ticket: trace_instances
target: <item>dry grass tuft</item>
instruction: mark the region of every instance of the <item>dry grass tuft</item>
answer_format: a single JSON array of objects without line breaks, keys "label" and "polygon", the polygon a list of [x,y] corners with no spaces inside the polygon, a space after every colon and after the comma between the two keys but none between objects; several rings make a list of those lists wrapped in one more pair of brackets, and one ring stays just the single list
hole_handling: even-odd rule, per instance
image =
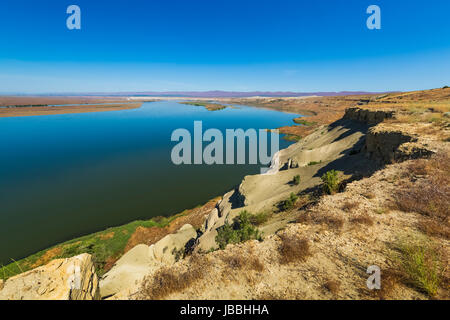
[{"label": "dry grass tuft", "polygon": [[368,199],[374,199],[376,197],[374,193],[372,192],[367,192],[363,194],[364,197]]},{"label": "dry grass tuft", "polygon": [[396,299],[395,294],[395,289],[403,280],[404,276],[396,269],[391,267],[392,268],[383,269],[381,272],[381,286],[380,290],[372,290],[370,293],[371,296],[377,299],[383,300],[392,299]]},{"label": "dry grass tuft", "polygon": [[198,281],[204,278],[208,270],[211,266],[208,257],[195,254],[189,258],[189,269],[185,271],[178,270],[174,267],[162,267],[152,275],[143,280],[144,281],[140,291],[137,296],[137,299],[142,300],[156,300],[163,299],[173,293],[182,291],[188,288]]},{"label": "dry grass tuft", "polygon": [[373,219],[367,214],[365,213],[363,214],[361,214],[351,219],[350,222],[357,224],[363,224],[368,226],[372,226],[374,223]]},{"label": "dry grass tuft", "polygon": [[253,254],[246,256],[240,254],[238,255],[229,255],[221,257],[222,261],[227,264],[228,267],[234,270],[243,270],[241,269],[251,270],[255,271],[260,272],[264,271],[264,266],[260,259]]},{"label": "dry grass tuft", "polygon": [[296,220],[297,223],[306,224],[323,224],[327,226],[331,229],[337,231],[341,231],[344,225],[344,219],[337,215],[329,214],[325,213],[309,212],[305,212],[299,216]]},{"label": "dry grass tuft", "polygon": [[424,233],[429,236],[439,237],[445,239],[450,239],[450,228],[448,224],[439,223],[438,221],[429,218],[423,217],[419,219],[418,224],[418,229]]},{"label": "dry grass tuft", "polygon": [[341,208],[342,210],[347,212],[351,212],[355,209],[359,207],[359,203],[355,202],[345,201]]},{"label": "dry grass tuft", "polygon": [[335,280],[328,280],[323,284],[324,288],[328,290],[328,291],[334,295],[336,295],[338,294],[340,290],[340,287],[341,283],[339,281]]},{"label": "dry grass tuft", "polygon": [[282,235],[281,238],[282,242],[279,248],[280,260],[280,264],[286,264],[297,261],[305,261],[311,255],[309,241],[303,238],[299,238],[295,236]]}]

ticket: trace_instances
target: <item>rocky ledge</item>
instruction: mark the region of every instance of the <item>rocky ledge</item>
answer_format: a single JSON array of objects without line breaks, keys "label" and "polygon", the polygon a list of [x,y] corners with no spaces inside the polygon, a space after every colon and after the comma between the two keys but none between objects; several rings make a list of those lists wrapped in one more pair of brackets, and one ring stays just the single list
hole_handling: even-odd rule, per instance
[{"label": "rocky ledge", "polygon": [[92,260],[91,255],[87,254],[80,255],[66,259],[57,259],[52,261],[46,265],[29,271],[10,278],[5,281],[0,282],[0,300],[92,300],[100,298],[99,291],[99,283]]}]

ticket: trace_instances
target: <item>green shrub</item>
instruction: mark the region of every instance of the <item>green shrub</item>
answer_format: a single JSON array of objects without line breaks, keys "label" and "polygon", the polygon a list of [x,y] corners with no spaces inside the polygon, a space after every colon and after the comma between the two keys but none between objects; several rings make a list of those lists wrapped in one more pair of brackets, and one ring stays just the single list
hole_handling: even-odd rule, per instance
[{"label": "green shrub", "polygon": [[279,206],[280,210],[285,211],[289,210],[293,208],[295,204],[298,199],[298,196],[293,193],[291,193],[289,198],[279,203]]},{"label": "green shrub", "polygon": [[264,211],[250,216],[250,221],[253,225],[257,226],[261,225],[266,222],[267,222],[270,217],[270,213],[266,211]]},{"label": "green shrub", "polygon": [[243,242],[254,239],[261,240],[261,235],[259,231],[256,227],[252,225],[251,220],[252,215],[246,211],[242,211],[239,216],[235,218],[233,224],[226,223],[219,229],[216,238],[216,243],[219,245],[220,249],[224,249],[229,243],[238,243]]},{"label": "green shrub", "polygon": [[323,161],[316,162],[318,161],[312,161],[308,163],[308,166],[317,165],[315,164],[319,164]]},{"label": "green shrub", "polygon": [[432,297],[436,295],[441,284],[443,271],[444,270],[441,255],[438,248],[435,247],[427,241],[413,244],[409,243],[404,243],[399,246],[399,248],[401,255],[401,266],[402,270],[406,275],[407,280],[413,285],[419,289],[425,292]]},{"label": "green shrub", "polygon": [[300,183],[300,175],[295,175],[297,176],[294,176],[293,180],[293,184],[295,185],[299,185]]},{"label": "green shrub", "polygon": [[339,177],[338,172],[334,170],[329,170],[331,171],[326,172],[321,178],[323,182],[323,191],[329,194],[332,194],[337,192],[339,188]]}]

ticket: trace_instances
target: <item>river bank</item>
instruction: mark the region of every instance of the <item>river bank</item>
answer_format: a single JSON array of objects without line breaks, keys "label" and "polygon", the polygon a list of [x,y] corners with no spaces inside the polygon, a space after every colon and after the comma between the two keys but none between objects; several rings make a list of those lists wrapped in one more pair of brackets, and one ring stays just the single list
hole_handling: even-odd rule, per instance
[{"label": "river bank", "polygon": [[127,110],[136,109],[141,107],[143,103],[121,103],[117,104],[100,104],[96,105],[92,104],[86,105],[81,104],[79,105],[72,105],[50,106],[43,105],[33,106],[20,106],[4,107],[0,107],[0,118],[13,117],[38,116],[45,115],[75,114],[81,113],[100,112],[112,111]]}]

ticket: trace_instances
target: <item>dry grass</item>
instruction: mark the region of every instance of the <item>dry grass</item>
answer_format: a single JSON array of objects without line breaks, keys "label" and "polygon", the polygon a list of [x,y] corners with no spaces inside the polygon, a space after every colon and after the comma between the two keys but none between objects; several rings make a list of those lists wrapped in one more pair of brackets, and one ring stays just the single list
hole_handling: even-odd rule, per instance
[{"label": "dry grass", "polygon": [[146,278],[137,297],[140,300],[156,300],[163,299],[173,293],[182,291],[188,288],[205,277],[211,265],[207,257],[202,255],[194,254],[189,259],[189,268],[184,271],[177,270],[175,267],[162,267],[154,274]]},{"label": "dry grass", "polygon": [[[438,112],[428,112],[425,110],[415,109],[415,110],[403,113],[398,114],[393,118],[385,121],[388,123],[398,123],[413,124],[422,123],[427,124],[425,123],[431,124],[434,126],[441,126],[445,125],[448,121],[443,115],[442,113]],[[423,128],[428,128],[427,126]]]},{"label": "dry grass", "polygon": [[342,210],[347,212],[351,212],[355,209],[359,207],[359,203],[355,202],[345,201],[341,208]]},{"label": "dry grass", "polygon": [[297,223],[306,224],[320,224],[328,226],[332,230],[340,232],[344,225],[344,219],[340,216],[333,214],[326,213],[320,212],[321,213],[315,212],[305,212],[299,216],[296,220]]},{"label": "dry grass", "polygon": [[403,280],[404,276],[395,268],[390,267],[381,271],[381,286],[380,290],[371,290],[370,295],[374,298],[382,300],[392,299],[396,299],[395,290]]},{"label": "dry grass", "polygon": [[367,214],[365,213],[363,214],[361,214],[351,219],[350,222],[356,224],[363,224],[368,226],[372,226],[374,223],[373,219]]},{"label": "dry grass", "polygon": [[323,284],[324,288],[334,295],[336,295],[338,294],[340,290],[340,286],[341,284],[339,281],[335,280],[328,280]]},{"label": "dry grass", "polygon": [[367,192],[363,194],[364,197],[368,199],[373,199],[377,196],[372,192]]},{"label": "dry grass", "polygon": [[426,234],[430,236],[438,237],[446,239],[450,239],[450,228],[448,224],[443,224],[435,220],[429,218],[423,217],[421,218],[420,218],[417,225],[419,230]]},{"label": "dry grass", "polygon": [[299,238],[295,236],[282,235],[280,237],[282,242],[279,248],[280,260],[280,264],[287,264],[293,262],[300,261],[304,261],[311,255],[309,241],[303,238]]},{"label": "dry grass", "polygon": [[258,300],[282,300],[287,299],[282,294],[276,293],[272,291],[266,291],[258,295],[257,301]]},{"label": "dry grass", "polygon": [[247,257],[242,254],[237,255],[229,255],[221,257],[222,261],[230,268],[233,270],[242,270],[242,269],[255,271],[260,272],[264,271],[264,266],[260,259],[253,254],[249,254]]},{"label": "dry grass", "polygon": [[450,212],[450,157],[447,152],[442,152],[429,159],[416,160],[410,163],[405,174],[409,179],[401,185],[394,195],[394,208],[406,212],[416,212],[424,216],[424,219],[419,219],[418,228],[430,235],[436,235],[448,237]]}]

